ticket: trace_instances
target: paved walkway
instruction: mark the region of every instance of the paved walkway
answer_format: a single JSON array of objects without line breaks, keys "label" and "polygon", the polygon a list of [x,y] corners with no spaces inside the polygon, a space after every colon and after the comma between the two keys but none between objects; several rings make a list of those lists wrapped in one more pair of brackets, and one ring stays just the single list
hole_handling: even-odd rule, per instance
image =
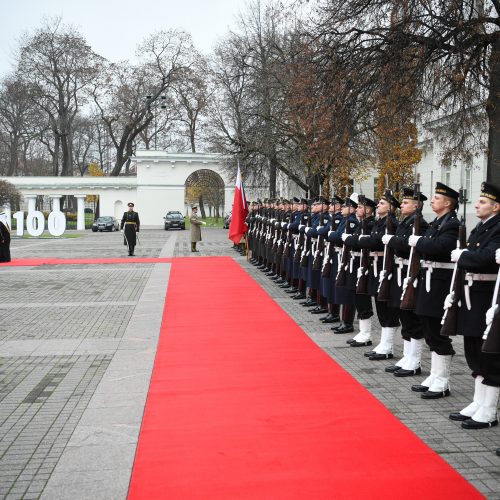
[{"label": "paved walkway", "polygon": [[[112,264],[0,268],[0,498],[60,498],[125,499],[154,358],[171,264]],[[500,445],[500,429],[466,432],[447,418],[448,413],[467,405],[472,392],[472,381],[465,363],[460,338],[455,341],[458,353],[454,360],[452,396],[443,400],[426,402],[408,389],[413,379],[400,379],[384,373],[385,362],[371,362],[362,355],[363,350],[347,347],[344,336],[336,336],[232,249],[225,230],[205,229],[199,254],[190,254],[189,231],[142,231],[136,255],[147,257],[231,255],[242,265],[321,347],[366,387],[406,424],[489,498],[500,498],[500,458],[494,455],[494,449]],[[12,249],[13,257],[120,257],[127,255],[119,233],[88,233],[74,239],[14,239]],[[424,356],[424,370],[429,370],[429,352]],[[207,290],[200,290],[196,299],[201,302]],[[366,425],[371,425],[367,414]]]}]

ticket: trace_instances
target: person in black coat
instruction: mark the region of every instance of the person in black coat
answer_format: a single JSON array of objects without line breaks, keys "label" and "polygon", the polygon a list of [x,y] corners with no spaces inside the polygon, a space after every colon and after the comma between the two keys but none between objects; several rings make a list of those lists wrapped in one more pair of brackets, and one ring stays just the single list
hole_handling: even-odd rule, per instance
[{"label": "person in black coat", "polygon": [[135,247],[137,242],[137,238],[136,233],[138,233],[140,229],[140,222],[138,213],[134,211],[134,203],[129,202],[128,205],[128,211],[124,213],[121,222],[121,229],[124,235],[124,245],[128,246],[128,255],[133,256]]},{"label": "person in black coat", "polygon": [[0,212],[0,262],[11,262],[10,247],[10,242],[11,240],[10,235],[10,231],[7,214]]},{"label": "person in black coat", "polygon": [[438,181],[431,202],[431,207],[438,217],[428,227],[424,236],[413,235],[409,237],[409,245],[414,247],[423,260],[420,272],[417,288],[415,313],[421,317],[425,340],[431,351],[431,373],[422,383],[412,386],[412,390],[421,393],[422,399],[436,399],[450,395],[449,382],[452,356],[455,354],[450,337],[440,335],[444,301],[449,291],[454,265],[450,259],[450,253],[457,245],[459,223],[456,213],[458,206],[459,193]]},{"label": "person in black coat", "polygon": [[[424,335],[421,320],[413,311],[400,309],[401,299],[403,288],[403,283],[408,271],[408,260],[411,248],[408,242],[409,237],[413,234],[417,209],[422,207],[423,202],[427,200],[426,196],[419,192],[415,192],[413,188],[403,188],[400,212],[402,219],[399,224],[394,235],[383,235],[382,242],[394,250],[395,264],[390,282],[389,307],[397,309],[402,328],[401,333],[403,340],[403,357],[393,365],[387,366],[384,370],[399,377],[406,377],[421,374],[421,358],[424,341]],[[423,234],[427,229],[428,225],[425,219],[420,219],[420,230]]]},{"label": "person in black coat", "polygon": [[[500,246],[500,189],[491,184],[484,182],[481,188],[481,194],[475,206],[476,214],[480,220],[469,236],[466,249],[455,249],[452,253],[452,261],[457,262],[458,268],[465,271],[465,297],[459,304],[457,327],[457,334],[464,336],[464,346],[465,356],[475,382],[473,401],[464,409],[450,414],[450,420],[461,421],[464,429],[480,429],[498,425],[497,408],[500,390],[500,355],[482,352],[483,336],[486,326],[486,313],[490,306],[498,269],[495,259],[495,252]],[[452,297],[448,296],[445,302],[445,309],[452,304]]]},{"label": "person in black coat", "polygon": [[381,335],[379,344],[372,350],[364,354],[372,361],[389,359],[393,358],[393,347],[395,334],[400,324],[399,320],[398,309],[390,307],[387,301],[379,301],[377,297],[378,293],[380,273],[383,267],[384,249],[382,238],[386,232],[388,217],[392,220],[394,226],[397,227],[398,223],[393,212],[400,207],[399,201],[395,199],[390,192],[386,192],[379,201],[377,208],[377,213],[378,217],[372,229],[370,236],[359,240],[359,245],[370,250],[370,263],[368,289],[369,294],[375,298],[376,313],[381,327]]}]

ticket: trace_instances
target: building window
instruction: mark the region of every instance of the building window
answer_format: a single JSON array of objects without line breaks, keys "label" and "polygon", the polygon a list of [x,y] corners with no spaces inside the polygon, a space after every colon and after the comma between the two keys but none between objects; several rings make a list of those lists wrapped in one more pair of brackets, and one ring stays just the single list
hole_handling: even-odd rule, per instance
[{"label": "building window", "polygon": [[443,174],[442,181],[445,185],[449,186],[451,181],[451,167],[447,167],[443,169]]}]

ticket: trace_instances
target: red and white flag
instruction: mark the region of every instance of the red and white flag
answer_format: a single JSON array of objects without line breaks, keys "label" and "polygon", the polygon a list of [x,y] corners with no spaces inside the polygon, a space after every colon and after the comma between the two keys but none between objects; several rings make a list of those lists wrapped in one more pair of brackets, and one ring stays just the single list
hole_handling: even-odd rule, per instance
[{"label": "red and white flag", "polygon": [[239,243],[243,235],[247,232],[248,228],[245,221],[248,214],[248,210],[240,169],[238,164],[238,169],[237,174],[233,204],[231,219],[229,229],[229,239],[233,241],[236,245]]}]

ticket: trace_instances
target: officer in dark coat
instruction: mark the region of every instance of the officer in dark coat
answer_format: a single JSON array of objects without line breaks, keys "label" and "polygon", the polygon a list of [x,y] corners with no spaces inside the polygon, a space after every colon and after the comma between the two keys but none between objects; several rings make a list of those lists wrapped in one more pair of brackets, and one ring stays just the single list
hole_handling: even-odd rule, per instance
[{"label": "officer in dark coat", "polygon": [[7,214],[0,212],[0,262],[11,262],[10,247],[10,240],[11,242],[9,224]]},{"label": "officer in dark coat", "polygon": [[377,298],[380,274],[383,266],[384,250],[384,245],[382,241],[382,236],[386,233],[387,221],[390,218],[394,226],[398,224],[393,211],[400,207],[399,203],[390,192],[386,192],[379,201],[377,208],[377,213],[378,217],[373,226],[370,235],[367,237],[359,239],[359,247],[370,250],[370,264],[368,280],[368,294],[374,297],[375,301],[377,316],[381,327],[381,339],[378,345],[371,351],[366,352],[365,355],[371,360],[380,360],[391,359],[393,356],[393,349],[394,337],[400,323],[399,322],[398,310],[390,307],[387,301],[379,301]]},{"label": "officer in dark coat", "polygon": [[[497,408],[500,389],[500,354],[482,353],[483,336],[486,326],[486,314],[491,304],[498,267],[495,261],[495,252],[500,246],[500,189],[489,183],[483,182],[481,189],[481,194],[475,206],[476,214],[480,220],[469,236],[466,249],[455,249],[452,253],[452,261],[456,261],[458,268],[465,271],[465,297],[459,304],[457,327],[457,334],[464,336],[464,349],[467,362],[475,381],[473,401],[465,409],[450,414],[450,419],[462,422],[462,427],[466,429],[480,429],[498,425]],[[449,307],[452,302],[452,297],[448,296],[444,307]]]},{"label": "officer in dark coat", "polygon": [[362,273],[361,264],[361,260],[362,248],[359,242],[364,236],[368,237],[372,230],[375,220],[374,216],[375,202],[368,198],[359,196],[358,205],[356,211],[356,215],[360,223],[355,229],[352,235],[343,235],[342,238],[345,244],[351,248],[351,260],[347,277],[347,288],[355,292],[354,296],[357,315],[359,322],[359,332],[354,338],[347,341],[352,347],[372,346],[371,328],[373,312],[372,301],[372,295],[356,293],[357,285],[360,271]]},{"label": "officer in dark coat", "polygon": [[431,207],[438,217],[428,227],[424,236],[413,235],[409,237],[409,244],[414,247],[423,260],[419,277],[417,289],[415,313],[421,317],[425,340],[431,351],[431,374],[420,384],[412,386],[413,391],[420,392],[423,399],[435,399],[450,395],[449,380],[452,356],[455,354],[450,337],[440,335],[444,301],[449,291],[454,265],[450,259],[451,252],[457,245],[459,222],[455,211],[458,206],[459,193],[438,181],[435,189],[435,193],[431,201]]},{"label": "officer in dark coat", "polygon": [[128,255],[133,257],[134,253],[134,249],[136,245],[137,239],[136,233],[140,231],[140,222],[138,213],[134,211],[134,203],[130,202],[128,205],[128,211],[124,213],[121,222],[121,229],[123,230],[124,238],[124,245],[128,246]]}]

